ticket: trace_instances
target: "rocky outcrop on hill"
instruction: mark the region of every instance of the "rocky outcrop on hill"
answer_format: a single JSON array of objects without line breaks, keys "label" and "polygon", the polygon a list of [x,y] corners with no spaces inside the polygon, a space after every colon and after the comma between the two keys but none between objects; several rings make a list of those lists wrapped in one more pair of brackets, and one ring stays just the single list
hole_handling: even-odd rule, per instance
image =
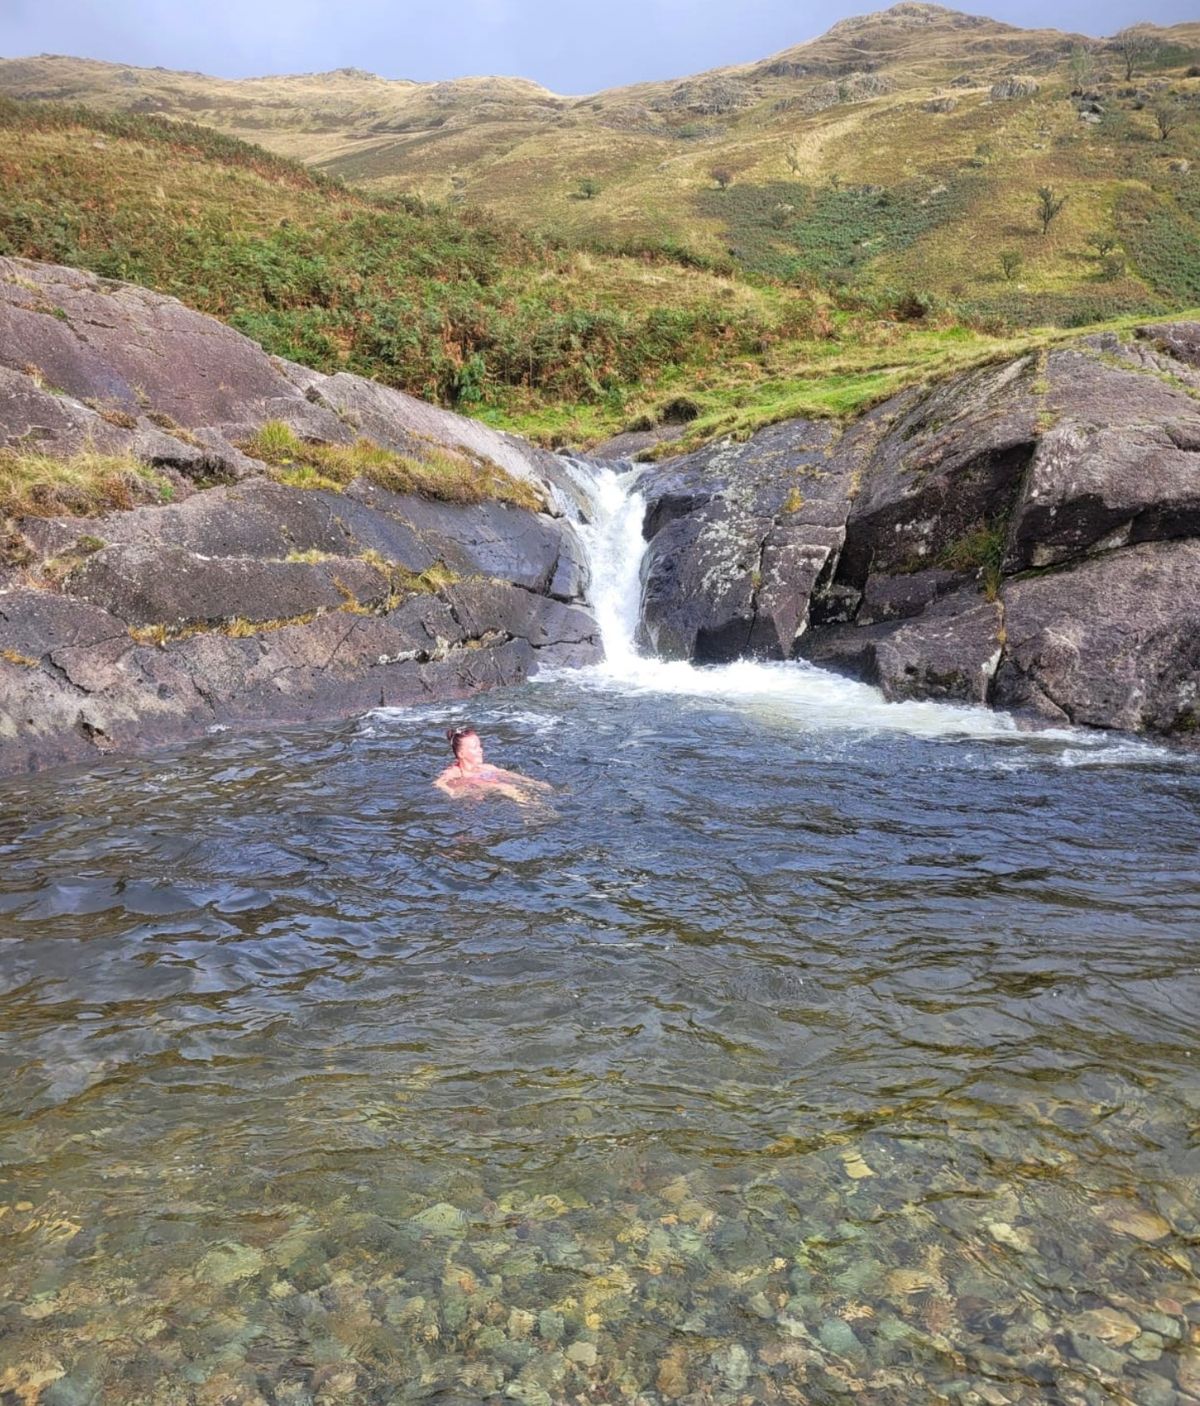
[{"label": "rocky outcrop on hill", "polygon": [[1033,96],[1039,91],[1040,85],[1037,80],[1028,77],[1013,76],[1002,79],[991,86],[990,95],[992,102],[1005,101]]},{"label": "rocky outcrop on hill", "polygon": [[1108,334],[899,395],[842,432],[825,423],[796,421],[766,429],[745,444],[721,444],[644,473],[649,545],[644,570],[643,628],[647,642],[669,655],[711,662],[750,653],[770,658],[802,657],[876,682],[889,698],[938,698],[996,704],[1052,721],[1189,736],[1200,724],[1200,324],[1163,324],[1141,328],[1127,340]]},{"label": "rocky outcrop on hill", "polygon": [[[83,454],[143,465],[154,476],[155,500],[94,514],[47,499],[0,505],[0,755],[0,773],[82,761],[101,753],[174,741],[215,726],[334,718],[380,706],[458,698],[523,679],[540,667],[593,663],[601,654],[595,622],[585,603],[587,565],[573,527],[552,504],[564,480],[554,455],[354,375],[325,376],[271,357],[240,334],[165,297],[68,269],[0,258],[0,453],[59,461]],[[468,504],[395,492],[368,479],[298,486],[277,482],[247,447],[256,431],[271,422],[289,426],[300,443],[337,446],[363,439],[417,461],[448,452],[494,479],[527,484],[545,511],[493,499]]]}]

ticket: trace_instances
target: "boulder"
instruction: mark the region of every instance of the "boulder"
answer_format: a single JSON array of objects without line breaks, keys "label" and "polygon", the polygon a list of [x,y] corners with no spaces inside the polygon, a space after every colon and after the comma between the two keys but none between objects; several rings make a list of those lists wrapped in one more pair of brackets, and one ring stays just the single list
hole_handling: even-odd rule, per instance
[{"label": "boulder", "polygon": [[78,270],[0,257],[0,364],[18,372],[34,366],[45,385],[82,401],[91,398],[112,409],[136,415],[151,407],[184,427],[275,418],[291,407],[303,415],[304,393],[284,378],[261,347],[236,331],[165,296]]},{"label": "boulder", "polygon": [[754,620],[754,600],[761,539],[771,524],[770,518],[738,516],[729,506],[718,501],[699,513],[670,522],[653,538],[642,568],[642,633],[653,652],[666,659],[692,659],[698,662],[727,662],[747,652]]},{"label": "boulder", "polygon": [[869,625],[918,615],[946,594],[964,584],[964,573],[939,569],[929,569],[895,576],[873,574],[866,581],[856,619],[860,625]]},{"label": "boulder", "polygon": [[1126,345],[1111,339],[1091,339],[1081,347],[1056,351],[1047,358],[1041,394],[1040,435],[1008,524],[1005,569],[1010,572],[1056,564],[1081,553],[1150,540],[1194,535],[1200,528],[1200,406],[1172,370],[1188,370],[1168,349],[1188,350],[1186,334],[1160,327]]},{"label": "boulder", "polygon": [[844,625],[813,632],[800,640],[800,654],[811,662],[879,686],[889,700],[926,699],[972,703],[986,703],[1002,656],[1001,635],[1003,619],[999,603],[988,601],[974,590],[964,589],[938,601],[916,618],[865,625]]},{"label": "boulder", "polygon": [[967,538],[1009,517],[1036,445],[1039,408],[1034,386],[1037,370],[1031,357],[965,374],[924,393],[903,394],[879,413],[879,437],[862,447],[861,489],[846,520],[846,542],[837,567],[836,584],[860,592],[871,574],[893,575],[925,568],[953,568],[961,558]]},{"label": "boulder", "polygon": [[426,571],[438,558],[437,551],[424,542],[413,527],[400,518],[370,508],[349,495],[323,490],[297,490],[259,478],[231,487],[214,488],[178,504],[113,513],[101,518],[25,519],[22,534],[46,557],[71,550],[83,537],[109,544],[182,550],[204,556],[277,561],[293,553],[317,552],[353,558],[371,550],[415,573]]},{"label": "boulder", "polygon": [[533,650],[554,650],[554,668],[568,657],[575,664],[595,664],[603,657],[597,625],[589,610],[577,605],[568,605],[518,588],[494,582],[464,581],[447,588],[443,595],[468,639],[481,639],[494,632],[526,641]]},{"label": "boulder", "polygon": [[650,541],[643,565],[643,633],[649,645],[663,656],[718,663],[747,653],[770,658],[787,658],[797,634],[805,628],[812,589],[840,547],[852,462],[837,455],[841,436],[830,424],[800,420],[764,430],[744,444],[724,443],[707,448],[659,470],[647,470],[638,482],[647,502],[646,533]]},{"label": "boulder", "polygon": [[235,480],[259,468],[220,435],[209,431],[204,438],[181,430],[164,428],[173,424],[165,415],[161,424],[146,416],[89,405],[68,395],[47,390],[41,377],[0,366],[0,447],[62,458],[86,451],[117,456],[128,455],[156,467],[169,468],[194,481]]},{"label": "boulder", "polygon": [[494,501],[468,506],[392,493],[362,481],[349,488],[346,497],[377,514],[407,524],[438,559],[458,574],[479,574],[507,581],[566,600],[582,599],[587,587],[586,554],[569,521]]},{"label": "boulder", "polygon": [[754,617],[749,639],[749,652],[758,657],[782,659],[789,657],[796,640],[808,627],[810,602],[820,581],[831,570],[844,539],[844,529],[803,520],[803,512],[781,514],[767,533],[763,543],[758,586],[754,602]]},{"label": "boulder", "polygon": [[742,445],[717,446],[644,473],[647,502],[643,626],[648,641],[664,654],[703,660],[795,656],[875,682],[889,698],[935,698],[1015,707],[1061,722],[1189,735],[1195,727],[1197,620],[1195,562],[1200,549],[1200,411],[1194,391],[1200,366],[1200,325],[1162,323],[1142,326],[1130,337],[1103,333],[1041,355],[956,376],[931,389],[904,391],[814,450],[813,426],[803,420],[769,428]]},{"label": "boulder", "polygon": [[1006,101],[1033,96],[1039,91],[1040,85],[1037,80],[1029,77],[1012,76],[1002,79],[991,86],[990,95],[991,101]]},{"label": "boulder", "polygon": [[[281,420],[310,442],[345,445],[361,435],[414,457],[444,450],[538,483],[551,504],[577,494],[568,464],[528,444],[351,375],[326,376],[267,354],[244,337],[166,297],[68,269],[0,258],[0,445],[61,458],[86,450],[131,457],[160,468],[176,491],[172,502],[90,517],[28,517],[3,525],[8,561],[0,565],[0,772],[83,761],[102,753],[179,741],[213,726],[334,719],[375,707],[457,698],[523,680],[538,669],[594,664],[602,655],[595,619],[581,602],[588,587],[586,557],[574,528],[555,508],[541,514],[496,501],[465,505],[389,493],[360,480],[341,491],[292,488],[265,477],[265,468],[236,447],[268,420]],[[418,576],[440,564],[445,585],[397,601],[395,566]],[[160,643],[144,643],[143,627],[164,626]]]},{"label": "boulder", "polygon": [[891,634],[895,627],[891,622],[873,625],[836,624],[812,630],[798,642],[797,651],[800,657],[817,666],[875,685],[879,682],[876,651],[877,645]]},{"label": "boulder", "polygon": [[919,617],[903,622],[875,643],[875,671],[877,682],[889,699],[932,699],[974,703],[987,703],[993,678],[1002,657],[1001,632],[1003,621],[1000,605],[982,598],[975,590],[962,590],[935,603]]},{"label": "boulder", "polygon": [[302,722],[352,715],[374,708],[464,698],[487,689],[519,683],[542,667],[572,667],[596,661],[601,655],[591,614],[510,586],[493,593],[484,582],[451,601],[435,595],[414,596],[387,614],[369,615],[331,611],[306,622],[243,638],[209,630],[160,646],[136,644],[124,622],[88,602],[43,591],[0,593],[0,772],[7,773],[84,762],[108,752],[151,748],[197,735],[214,726]]},{"label": "boulder", "polygon": [[[557,457],[520,439],[360,377],[344,373],[328,376],[268,354],[249,338],[167,296],[74,269],[15,258],[0,258],[0,368],[34,376],[48,394],[96,404],[108,413],[136,418],[151,415],[193,433],[205,449],[241,466],[235,445],[271,419],[286,422],[304,439],[345,444],[362,435],[405,454],[439,447],[490,461],[515,477],[557,486],[567,477]],[[0,399],[0,424],[8,419]]]},{"label": "boulder", "polygon": [[1175,361],[1200,369],[1200,322],[1172,323],[1167,322],[1140,326],[1135,333],[1141,342],[1149,344]]},{"label": "boulder", "polygon": [[1189,423],[1151,423],[1125,429],[1071,421],[1054,427],[1042,435],[1013,518],[1006,563],[1010,572],[1055,565],[1086,552],[1149,541],[1200,535],[1200,413]]},{"label": "boulder", "polygon": [[640,430],[626,430],[595,445],[589,452],[589,459],[611,461],[633,460],[659,445],[674,441],[682,437],[687,431],[687,423],[664,423]]},{"label": "boulder", "polygon": [[1007,638],[1005,656],[996,676],[995,701],[1003,706],[1030,710],[1044,717],[1098,727],[1190,735],[1200,728],[1200,540],[1150,543],[1112,552],[1064,570],[1005,583],[1002,594]]}]

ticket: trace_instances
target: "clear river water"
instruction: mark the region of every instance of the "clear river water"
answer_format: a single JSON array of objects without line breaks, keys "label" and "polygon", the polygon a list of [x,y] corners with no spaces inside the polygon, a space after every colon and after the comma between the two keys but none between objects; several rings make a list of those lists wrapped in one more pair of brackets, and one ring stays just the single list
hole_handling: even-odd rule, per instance
[{"label": "clear river water", "polygon": [[[800,665],[741,664],[707,671],[640,658],[632,646],[641,506],[621,482],[602,480],[588,534],[609,664],[471,702],[250,737],[223,732],[174,751],[0,784],[0,1402],[60,1406],[88,1403],[526,1403],[1111,1403],[1176,1406],[1200,1400],[1200,766],[1196,758],[1126,739],[1057,732],[1032,735],[985,711],[884,701],[872,690]],[[469,715],[495,761],[555,783],[547,803],[450,801],[429,786],[445,759],[444,728]]]}]

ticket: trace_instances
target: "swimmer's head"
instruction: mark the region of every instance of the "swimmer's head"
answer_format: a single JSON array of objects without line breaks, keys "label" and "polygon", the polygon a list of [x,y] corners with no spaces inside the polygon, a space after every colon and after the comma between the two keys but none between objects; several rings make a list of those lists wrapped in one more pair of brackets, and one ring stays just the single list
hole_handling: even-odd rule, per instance
[{"label": "swimmer's head", "polygon": [[481,759],[482,753],[482,745],[475,728],[470,723],[460,727],[447,729],[446,736],[457,759],[461,759],[465,753],[469,755],[475,751]]}]

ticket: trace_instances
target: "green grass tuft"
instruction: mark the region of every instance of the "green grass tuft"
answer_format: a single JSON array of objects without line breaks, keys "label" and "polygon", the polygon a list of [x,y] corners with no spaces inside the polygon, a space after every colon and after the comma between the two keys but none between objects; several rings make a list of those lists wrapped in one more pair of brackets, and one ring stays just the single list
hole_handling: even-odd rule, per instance
[{"label": "green grass tuft", "polygon": [[471,457],[432,447],[420,458],[396,453],[363,438],[348,446],[304,442],[284,422],[272,421],[261,427],[254,437],[240,446],[245,453],[266,463],[275,479],[292,487],[340,490],[359,479],[386,490],[401,494],[413,494],[460,504],[475,504],[496,499],[533,511],[545,510],[545,501],[537,485],[514,477],[481,456]]},{"label": "green grass tuft", "polygon": [[90,516],[114,510],[132,508],[139,503],[166,503],[174,496],[175,486],[165,475],[131,457],[84,451],[65,458],[9,449],[0,449],[0,519],[18,520],[29,517]]}]

